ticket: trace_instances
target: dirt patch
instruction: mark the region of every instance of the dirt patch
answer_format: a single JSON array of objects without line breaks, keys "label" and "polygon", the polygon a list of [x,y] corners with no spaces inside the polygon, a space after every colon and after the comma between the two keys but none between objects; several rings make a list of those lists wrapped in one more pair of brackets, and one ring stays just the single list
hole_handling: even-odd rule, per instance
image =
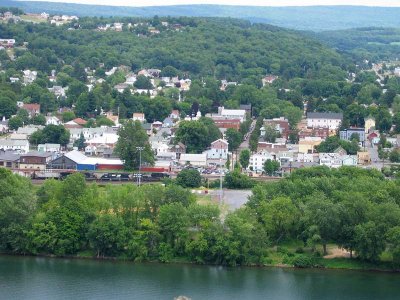
[{"label": "dirt patch", "polygon": [[324,256],[325,259],[342,258],[349,258],[351,253],[341,248],[337,247],[336,248],[332,248],[328,249],[328,253],[330,254]]}]

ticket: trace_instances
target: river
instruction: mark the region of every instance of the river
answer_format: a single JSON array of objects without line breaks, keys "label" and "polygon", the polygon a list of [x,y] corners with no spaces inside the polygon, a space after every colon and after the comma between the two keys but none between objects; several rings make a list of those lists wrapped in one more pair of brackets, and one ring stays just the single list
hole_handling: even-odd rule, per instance
[{"label": "river", "polygon": [[400,299],[400,274],[368,272],[321,270],[305,270],[270,268],[228,268],[208,266],[138,263],[84,260],[0,256],[0,299],[145,299],[173,299],[177,296],[184,295],[194,299],[216,299],[220,300],[245,299],[353,299]]}]

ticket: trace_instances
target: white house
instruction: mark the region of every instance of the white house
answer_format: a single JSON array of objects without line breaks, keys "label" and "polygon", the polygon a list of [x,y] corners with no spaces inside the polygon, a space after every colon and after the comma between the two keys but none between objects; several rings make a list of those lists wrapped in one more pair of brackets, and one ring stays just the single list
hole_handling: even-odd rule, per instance
[{"label": "white house", "polygon": [[211,143],[211,148],[205,152],[207,155],[207,159],[222,159],[226,160],[228,157],[228,147],[229,143],[226,140],[220,139],[217,140]]},{"label": "white house", "polygon": [[143,113],[133,113],[132,120],[134,121],[138,121],[142,123],[145,123],[146,121],[145,114]]},{"label": "white house", "polygon": [[273,160],[275,160],[275,155],[272,153],[266,151],[262,151],[255,154],[253,154],[250,156],[249,165],[249,169],[254,171],[257,172],[263,172],[264,168],[264,164],[268,159]]},{"label": "white house", "polygon": [[168,152],[169,148],[169,147],[166,143],[155,141],[150,143],[152,149],[155,153],[157,156],[159,153],[163,153]]},{"label": "white house", "polygon": [[35,81],[37,77],[37,71],[25,70],[22,72],[24,73],[23,77],[23,81],[24,85],[27,85],[33,83],[33,81]]},{"label": "white house", "polygon": [[4,139],[0,139],[0,149],[5,150],[5,151],[10,150],[17,151],[21,153],[25,153],[29,152],[29,141],[27,140],[18,140]]},{"label": "white house", "polygon": [[59,153],[61,150],[61,145],[59,144],[55,144],[47,143],[45,144],[39,144],[38,147],[38,151],[41,152],[52,152]]},{"label": "white house", "polygon": [[337,130],[340,126],[341,123],[343,119],[343,114],[341,113],[327,113],[313,112],[307,114],[307,127],[312,128],[328,128],[331,130]]},{"label": "white house", "polygon": [[46,116],[46,125],[60,125],[61,123],[61,121],[55,116]]}]

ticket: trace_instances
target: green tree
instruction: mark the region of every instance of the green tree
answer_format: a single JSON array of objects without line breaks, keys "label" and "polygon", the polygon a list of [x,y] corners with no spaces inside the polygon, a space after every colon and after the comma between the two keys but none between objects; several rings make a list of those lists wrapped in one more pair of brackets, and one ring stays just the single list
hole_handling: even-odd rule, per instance
[{"label": "green tree", "polygon": [[109,214],[105,214],[99,216],[90,224],[88,232],[88,238],[92,248],[96,251],[98,257],[103,256],[115,256],[119,254],[123,249],[125,245],[126,241],[126,229],[122,218],[116,215]]},{"label": "green tree", "polygon": [[8,170],[4,168],[0,168],[0,249],[5,252],[26,253],[27,241],[26,242],[25,232],[28,228],[30,219],[34,214],[36,209],[36,199],[31,191],[32,191],[31,183],[25,178],[13,174]]},{"label": "green tree", "polygon": [[226,138],[229,144],[229,148],[228,150],[232,152],[233,151],[235,151],[239,147],[243,140],[243,135],[238,131],[234,129],[230,128],[225,132]]},{"label": "green tree", "polygon": [[273,160],[269,159],[267,159],[264,164],[264,169],[265,173],[269,175],[269,176],[273,176],[279,169],[280,165],[278,161]]},{"label": "green tree", "polygon": [[32,123],[35,125],[42,125],[42,126],[46,125],[46,117],[44,115],[40,114],[35,116],[32,119]]},{"label": "green tree", "polygon": [[283,238],[289,234],[294,228],[295,221],[299,217],[299,213],[296,207],[289,198],[284,197],[275,198],[269,202],[264,202],[261,209],[263,213],[262,214],[262,218],[265,223],[268,232],[275,238],[277,243]]},{"label": "green tree", "polygon": [[182,186],[183,187],[193,188],[197,188],[201,186],[201,177],[200,173],[196,170],[190,169],[183,169],[178,175],[176,181],[177,184]]},{"label": "green tree", "polygon": [[149,78],[143,75],[139,75],[137,78],[136,83],[135,81],[134,86],[138,89],[145,89],[149,90],[153,88],[153,86]]},{"label": "green tree", "polygon": [[370,220],[369,222],[362,224],[356,226],[355,231],[355,250],[359,258],[372,261],[377,261],[380,255],[385,248],[384,240],[382,237],[384,234],[382,227]]},{"label": "green tree", "polygon": [[264,139],[264,140],[268,142],[275,143],[277,137],[278,139],[279,135],[279,134],[274,127],[274,126],[267,124],[265,124],[264,127],[265,132]]},{"label": "green tree", "polygon": [[244,149],[246,150],[241,151],[239,158],[240,166],[241,164],[242,168],[247,169],[247,168],[249,165],[250,155],[250,151],[248,149]]},{"label": "green tree", "polygon": [[9,121],[8,125],[11,130],[17,130],[18,128],[23,126],[23,122],[21,118],[17,116],[13,117],[12,116],[9,120]]},{"label": "green tree", "polygon": [[74,143],[74,147],[77,147],[79,151],[80,150],[81,150],[85,148],[85,139],[83,133],[81,133],[79,139],[77,139]]},{"label": "green tree", "polygon": [[124,162],[125,168],[131,170],[138,169],[140,162],[140,152],[138,148],[142,147],[143,149],[141,152],[142,166],[144,163],[152,165],[154,164],[154,155],[151,149],[150,145],[148,141],[148,137],[145,131],[142,127],[140,121],[133,121],[129,120],[124,126],[120,128],[118,132],[119,138],[115,148],[116,152]]}]

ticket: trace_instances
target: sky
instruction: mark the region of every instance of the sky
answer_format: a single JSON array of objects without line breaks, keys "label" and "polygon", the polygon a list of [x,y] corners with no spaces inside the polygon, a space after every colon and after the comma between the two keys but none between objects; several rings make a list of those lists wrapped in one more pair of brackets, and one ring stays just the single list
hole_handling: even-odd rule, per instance
[{"label": "sky", "polygon": [[353,5],[389,7],[400,7],[400,0],[27,0],[30,1],[37,1],[60,2],[78,3],[89,4],[103,5],[126,6],[158,6],[171,5],[194,4],[212,4],[233,5],[256,6],[302,6],[325,5]]}]

